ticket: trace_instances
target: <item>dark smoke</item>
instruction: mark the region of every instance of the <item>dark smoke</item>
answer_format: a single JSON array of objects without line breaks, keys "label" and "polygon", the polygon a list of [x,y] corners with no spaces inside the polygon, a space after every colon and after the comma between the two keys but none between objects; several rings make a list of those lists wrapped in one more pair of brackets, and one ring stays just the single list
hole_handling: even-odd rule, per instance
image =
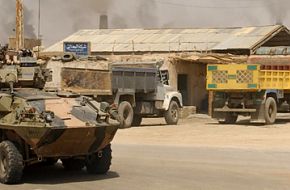
[{"label": "dark smoke", "polygon": [[11,2],[13,1],[1,0],[0,1],[0,5],[1,9],[0,14],[0,38],[1,42],[7,42],[9,36],[14,34],[13,30],[15,29],[15,16],[12,15],[10,11],[15,12],[15,5]]},{"label": "dark smoke", "polygon": [[70,0],[70,3],[67,3],[68,16],[73,19],[73,28],[75,31],[81,29],[88,27],[88,23],[90,23],[90,27],[95,28],[96,28],[100,25],[98,25],[99,20],[98,16],[102,14],[106,14],[111,5],[112,1],[113,0],[88,0],[80,2],[79,0]]},{"label": "dark smoke", "polygon": [[[9,37],[11,36],[15,36],[15,30],[16,16],[15,9],[16,4],[14,0],[0,0],[0,5],[1,9],[0,14],[0,41],[3,42],[7,42]],[[30,38],[34,38],[36,37],[34,25],[32,23],[33,14],[25,5],[24,8],[24,13],[25,17],[24,22],[24,33],[25,37]]]},{"label": "dark smoke", "polygon": [[[288,9],[290,2],[289,0],[41,0],[41,13],[42,17],[41,22],[41,32],[45,45],[48,46],[60,40],[81,29],[95,29],[99,27],[99,16],[103,14],[108,14],[109,22],[109,28],[203,28],[222,27],[245,26],[272,25],[278,23],[282,23],[289,27],[290,25],[290,17]],[[15,23],[15,0],[0,0],[0,39],[2,42],[12,35]],[[25,23],[26,36],[34,36],[34,26],[37,26],[37,18],[38,4],[36,0],[24,0],[26,8]],[[33,10],[33,12],[27,10]]]},{"label": "dark smoke", "polygon": [[140,1],[140,5],[139,3],[137,14],[138,14],[138,21],[141,25],[144,28],[157,27],[158,25],[158,13],[157,6],[155,2],[155,0],[147,0],[145,1]]},{"label": "dark smoke", "polygon": [[289,1],[287,0],[278,0],[280,1],[274,0],[268,0],[264,2],[268,11],[275,23],[276,24],[281,24],[285,23],[285,20],[287,16],[287,14],[289,10]]},{"label": "dark smoke", "polygon": [[37,38],[37,37],[34,25],[31,22],[30,24],[32,17],[33,19],[33,14],[30,10],[29,11],[25,5],[24,8],[24,33],[25,37],[30,38]]}]

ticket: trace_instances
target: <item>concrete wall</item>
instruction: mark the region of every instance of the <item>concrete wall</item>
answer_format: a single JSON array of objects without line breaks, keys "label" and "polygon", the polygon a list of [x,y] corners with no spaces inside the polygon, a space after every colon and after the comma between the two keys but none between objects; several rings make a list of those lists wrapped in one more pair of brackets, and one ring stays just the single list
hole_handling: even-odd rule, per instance
[{"label": "concrete wall", "polygon": [[178,75],[183,74],[188,76],[188,82],[187,86],[188,90],[187,97],[188,99],[187,104],[191,106],[196,106],[198,111],[201,111],[201,109],[207,109],[207,101],[208,97],[206,87],[206,65],[204,64],[194,64],[190,62],[182,61],[183,62],[178,61],[180,62],[170,63],[169,67],[170,83],[171,87],[172,86],[176,89],[178,89]]}]

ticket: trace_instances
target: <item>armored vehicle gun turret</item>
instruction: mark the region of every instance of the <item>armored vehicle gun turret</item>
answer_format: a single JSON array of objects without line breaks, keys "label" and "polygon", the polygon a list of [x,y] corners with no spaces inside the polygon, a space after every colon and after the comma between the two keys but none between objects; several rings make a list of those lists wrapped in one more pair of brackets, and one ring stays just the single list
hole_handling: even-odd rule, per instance
[{"label": "armored vehicle gun turret", "polygon": [[101,174],[105,173],[109,170],[111,162],[111,149],[110,144],[120,124],[118,121],[119,117],[114,107],[105,102],[99,103],[89,98],[76,95],[68,92],[58,93],[45,92],[43,89],[45,82],[50,79],[50,71],[43,65],[37,62],[32,52],[25,50],[17,52],[1,48],[0,54],[0,165],[0,181],[5,184],[12,184],[20,182],[22,178],[23,170],[26,166],[42,162],[54,164],[61,159],[64,168],[68,170],[79,170],[86,167],[88,173],[97,174]]}]

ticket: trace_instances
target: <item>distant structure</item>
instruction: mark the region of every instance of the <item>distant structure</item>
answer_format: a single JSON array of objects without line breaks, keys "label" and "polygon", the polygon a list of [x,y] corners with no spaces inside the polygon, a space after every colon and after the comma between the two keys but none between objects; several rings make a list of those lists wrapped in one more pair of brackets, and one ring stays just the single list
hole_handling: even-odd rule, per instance
[{"label": "distant structure", "polygon": [[15,47],[17,50],[25,48],[24,47],[24,28],[23,19],[24,15],[23,10],[23,0],[16,0],[16,47]]},{"label": "distant structure", "polygon": [[96,55],[104,57],[114,61],[133,61],[162,60],[165,62],[163,70],[168,70],[169,74],[169,81],[170,85],[181,92],[183,96],[184,105],[189,106],[196,106],[198,111],[207,111],[210,100],[206,86],[206,65],[212,63],[221,63],[230,62],[237,58],[239,62],[247,62],[248,56],[254,55],[260,48],[267,48],[290,46],[290,32],[284,25],[271,25],[267,26],[238,27],[218,28],[211,28],[159,29],[107,29],[81,30],[46,49],[44,52],[47,56],[62,55],[64,47],[64,42],[91,42],[91,55]]},{"label": "distant structure", "polygon": [[105,14],[104,14],[100,16],[100,22],[99,20],[100,25],[99,23],[99,29],[108,29],[109,28],[108,21],[108,16]]},{"label": "distant structure", "polygon": [[24,33],[24,17],[23,0],[16,0],[16,33],[15,37],[10,37],[9,40],[9,48],[12,49],[20,50],[21,49],[33,49],[34,47],[41,46],[42,43],[40,39],[31,39],[25,38]]}]

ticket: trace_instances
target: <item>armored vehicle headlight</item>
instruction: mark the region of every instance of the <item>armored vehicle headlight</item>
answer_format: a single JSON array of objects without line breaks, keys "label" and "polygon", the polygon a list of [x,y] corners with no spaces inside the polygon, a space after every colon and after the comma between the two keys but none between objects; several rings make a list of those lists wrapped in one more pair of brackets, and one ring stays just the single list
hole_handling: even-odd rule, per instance
[{"label": "armored vehicle headlight", "polygon": [[53,121],[54,117],[55,117],[53,112],[45,112],[42,114],[44,119],[45,119],[46,122],[50,122],[49,123]]}]

